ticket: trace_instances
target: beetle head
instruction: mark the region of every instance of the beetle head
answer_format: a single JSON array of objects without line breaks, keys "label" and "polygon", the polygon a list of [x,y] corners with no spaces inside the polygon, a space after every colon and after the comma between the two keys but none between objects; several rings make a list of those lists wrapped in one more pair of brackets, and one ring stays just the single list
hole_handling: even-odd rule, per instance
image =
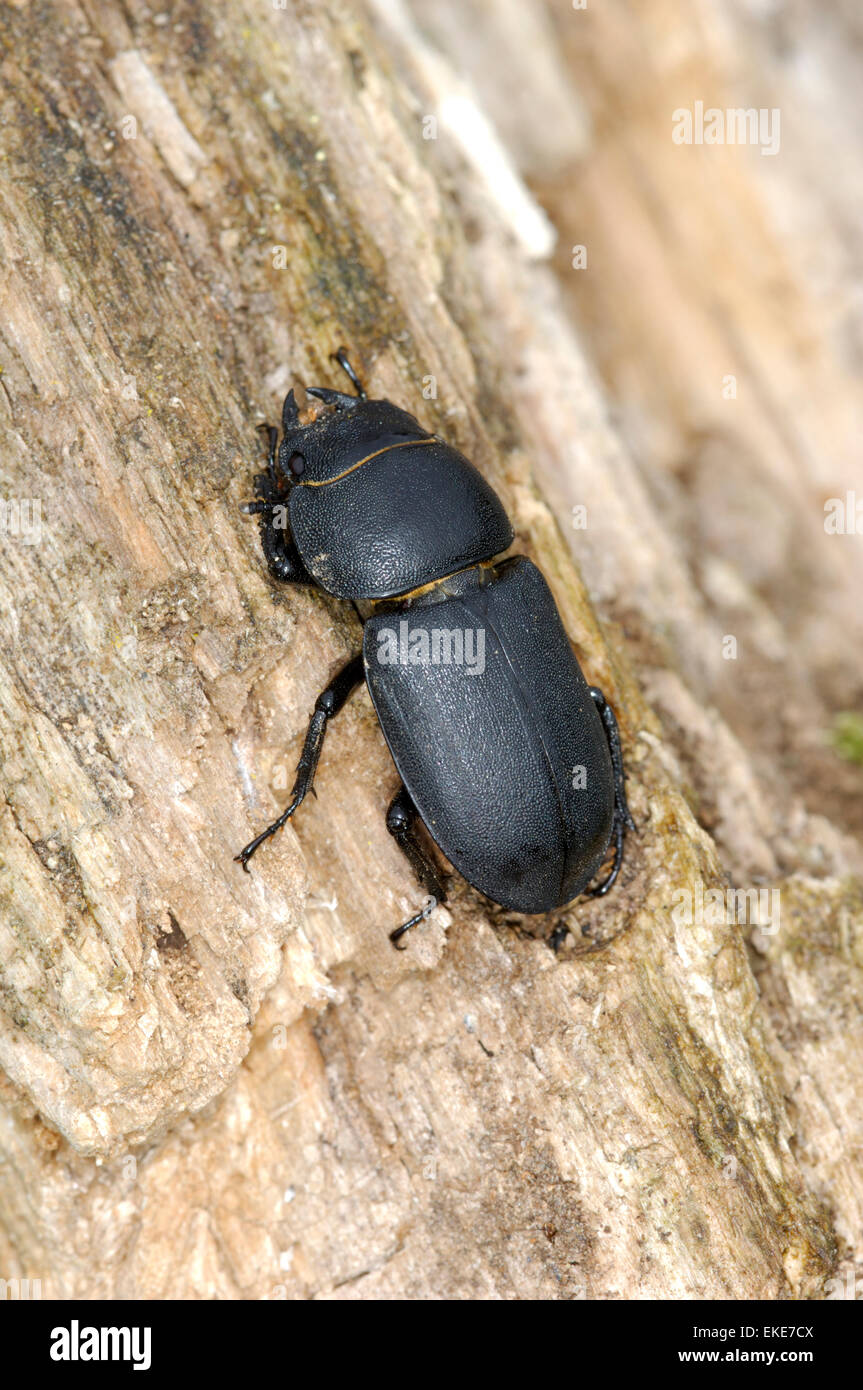
[{"label": "beetle head", "polygon": [[280,469],[289,483],[302,485],[333,481],[368,456],[397,442],[428,437],[427,433],[413,416],[384,399],[368,400],[326,388],[309,387],[306,394],[315,399],[300,407],[294,389],[286,396],[282,414],[283,434],[278,456]]}]

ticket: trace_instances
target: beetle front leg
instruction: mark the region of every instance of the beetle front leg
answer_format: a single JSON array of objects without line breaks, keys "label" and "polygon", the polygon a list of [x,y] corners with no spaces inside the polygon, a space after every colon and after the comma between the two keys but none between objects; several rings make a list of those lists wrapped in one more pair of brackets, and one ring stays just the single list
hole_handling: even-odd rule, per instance
[{"label": "beetle front leg", "polygon": [[343,706],[354,689],[364,678],[363,656],[357,655],[345,666],[317,699],[309,724],[302,753],[298,765],[290,803],[278,818],[242,850],[235,858],[248,873],[247,863],[263,842],[277,832],[295,812],[313,786],[315,774],[329,721]]},{"label": "beetle front leg", "polygon": [[266,431],[268,438],[267,472],[255,476],[255,500],[242,507],[246,515],[261,515],[260,532],[262,549],[271,575],[282,582],[314,585],[314,580],[305,567],[295,544],[287,530],[287,504],[285,495],[280,488],[276,470],[278,431],[274,426],[261,425],[260,429]]},{"label": "beetle front leg", "polygon": [[611,869],[605,879],[594,888],[588,891],[588,897],[604,896],[615,883],[622,865],[626,829],[637,830],[626,801],[625,776],[618,725],[613,711],[601,690],[596,687],[589,687],[589,691],[602,720],[612,764],[614,783],[614,811],[612,835],[615,845],[615,858]]},{"label": "beetle front leg", "polygon": [[279,514],[272,512],[261,521],[261,544],[270,574],[282,582],[314,585],[315,581],[307,571],[294,541],[288,537],[286,529],[277,525]]},{"label": "beetle front leg", "polygon": [[419,842],[414,827],[418,812],[406,788],[402,785],[390,804],[386,819],[387,829],[396,841],[410,863],[419,881],[429,894],[431,902],[390,934],[389,939],[397,949],[405,949],[397,945],[400,938],[409,930],[427,917],[437,905],[446,901],[446,893],[436,869]]}]

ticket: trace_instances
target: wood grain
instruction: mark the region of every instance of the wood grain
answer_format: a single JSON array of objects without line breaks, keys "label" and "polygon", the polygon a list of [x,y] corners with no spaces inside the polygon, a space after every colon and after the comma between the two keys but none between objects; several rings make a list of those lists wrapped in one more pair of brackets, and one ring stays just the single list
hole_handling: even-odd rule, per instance
[{"label": "wood grain", "polygon": [[[98,1298],[817,1298],[860,1260],[860,857],[849,768],[822,741],[831,692],[824,683],[857,572],[837,550],[796,567],[821,512],[812,477],[752,427],[742,468],[752,489],[770,489],[786,545],[770,554],[767,592],[750,569],[763,529],[733,506],[734,447],[714,453],[688,412],[698,361],[712,383],[728,357],[701,338],[716,274],[695,240],[665,324],[657,271],[675,253],[640,227],[645,203],[684,218],[685,175],[664,178],[667,132],[633,153],[644,110],[616,99],[623,133],[608,137],[595,84],[632,81],[626,5],[590,22],[606,68],[590,81],[567,15],[533,6],[468,7],[479,36],[459,51],[454,8],[304,4],[268,9],[231,0],[150,9],[60,1],[2,11],[2,497],[41,506],[41,534],[7,525],[2,548],[0,704],[4,798],[0,902],[0,1065],[0,1276],[40,1277],[50,1293]],[[243,876],[231,856],[284,805],[313,698],[360,641],[352,609],[317,593],[279,590],[265,577],[254,524],[240,512],[261,454],[255,425],[275,418],[290,382],[336,383],[329,354],[344,341],[372,391],[400,402],[472,457],[505,499],[523,551],[545,570],[588,677],[606,689],[621,722],[637,825],[620,887],[607,900],[572,904],[560,954],[545,942],[554,923],[501,912],[462,883],[399,955],[386,932],[422,900],[383,824],[396,777],[364,690],[333,723],[311,801]],[[679,920],[680,896],[729,886],[780,890],[783,925]],[[788,348],[765,286],[753,283],[739,309],[760,351],[761,405],[778,389]],[[736,695],[720,651],[729,631],[797,673],[774,689],[755,660]],[[826,633],[800,652],[802,593],[810,571],[839,596]],[[580,218],[607,272],[578,287],[547,251],[581,241]],[[798,756],[843,786],[835,821],[789,769]],[[764,177],[754,160],[727,191],[742,225],[753,228]],[[776,713],[777,689],[789,700],[784,753],[765,765],[756,733]],[[526,88],[510,130],[500,89],[510,60]],[[842,657],[844,699],[860,688],[859,643]],[[800,194],[808,165],[792,148],[782,176]],[[845,380],[823,360],[837,431]],[[771,77],[791,101],[795,71],[774,54]],[[811,330],[797,302],[784,298],[789,336]],[[749,32],[744,7],[730,9],[731,33]],[[684,347],[667,351],[655,330],[664,325]],[[557,136],[541,158],[543,120]],[[538,54],[526,68],[518,36]]]}]

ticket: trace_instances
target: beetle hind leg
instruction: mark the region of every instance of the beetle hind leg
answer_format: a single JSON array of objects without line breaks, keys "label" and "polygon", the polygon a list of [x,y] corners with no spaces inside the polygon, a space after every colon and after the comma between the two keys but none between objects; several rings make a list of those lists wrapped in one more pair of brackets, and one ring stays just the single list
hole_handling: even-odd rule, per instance
[{"label": "beetle hind leg", "polygon": [[588,891],[587,896],[597,897],[606,895],[617,879],[623,862],[625,834],[627,830],[635,831],[636,827],[630,812],[626,798],[624,769],[618,725],[613,711],[599,687],[590,687],[589,691],[602,720],[612,764],[614,783],[614,811],[611,838],[615,846],[614,860],[608,875],[597,885]]},{"label": "beetle hind leg", "polygon": [[390,940],[397,949],[405,949],[398,945],[401,938],[413,927],[426,918],[437,905],[446,901],[446,893],[437,870],[418,840],[415,829],[417,810],[405,787],[401,786],[389,806],[386,819],[387,828],[408,860],[418,879],[429,895],[430,900],[425,907],[400,926],[390,933]]},{"label": "beetle hind leg", "polygon": [[615,810],[615,816],[613,824],[612,836],[615,846],[615,856],[611,869],[603,880],[597,885],[591,889],[587,890],[586,896],[595,897],[605,896],[610,890],[618,876],[622,865],[625,833],[623,823]]}]

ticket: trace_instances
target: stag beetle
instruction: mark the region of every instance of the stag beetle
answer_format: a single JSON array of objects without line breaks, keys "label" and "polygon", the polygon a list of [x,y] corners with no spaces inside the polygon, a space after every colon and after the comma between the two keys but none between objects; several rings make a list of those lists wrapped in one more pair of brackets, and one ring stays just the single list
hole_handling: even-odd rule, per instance
[{"label": "stag beetle", "polygon": [[534,915],[559,908],[586,890],[614,842],[614,864],[590,895],[605,895],[621,870],[625,830],[635,828],[627,805],[618,728],[613,711],[598,688],[588,686],[573,653],[548,585],[535,565],[524,556],[496,559],[514,541],[510,522],[494,490],[464,456],[387,399],[369,399],[343,348],[334,354],[357,394],[310,386],[302,410],[292,389],[283,403],[282,433],[268,425],[268,469],[255,478],[255,499],[243,509],[259,516],[263,552],[271,575],[284,582],[307,584],[354,603],[364,621],[362,653],[351,659],[316,700],[289,803],[280,816],[235,857],[245,870],[256,849],[292,817],[312,787],[328,724],[364,678],[402,784],[387,810],[386,825],[429,895],[427,905],[389,935],[394,944],[446,897],[439,871],[416,833],[417,817],[461,876],[503,908]]}]

